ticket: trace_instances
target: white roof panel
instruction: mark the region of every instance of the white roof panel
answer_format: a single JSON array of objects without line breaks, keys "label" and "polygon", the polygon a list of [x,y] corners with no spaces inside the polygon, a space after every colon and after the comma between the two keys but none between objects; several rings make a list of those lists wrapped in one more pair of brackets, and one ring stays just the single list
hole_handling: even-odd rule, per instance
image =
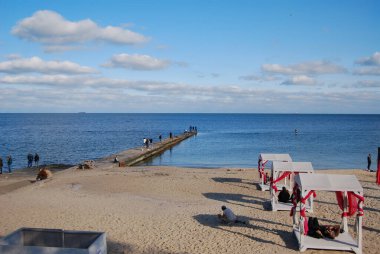
[{"label": "white roof panel", "polygon": [[289,154],[268,154],[262,153],[258,156],[264,161],[278,161],[291,162],[292,160]]},{"label": "white roof panel", "polygon": [[295,176],[295,182],[305,190],[314,190],[337,191],[356,191],[363,192],[363,188],[358,180],[355,175],[346,175],[324,174],[300,174]]},{"label": "white roof panel", "polygon": [[275,171],[283,171],[302,172],[314,172],[311,162],[286,162],[274,161],[272,164],[272,169]]}]

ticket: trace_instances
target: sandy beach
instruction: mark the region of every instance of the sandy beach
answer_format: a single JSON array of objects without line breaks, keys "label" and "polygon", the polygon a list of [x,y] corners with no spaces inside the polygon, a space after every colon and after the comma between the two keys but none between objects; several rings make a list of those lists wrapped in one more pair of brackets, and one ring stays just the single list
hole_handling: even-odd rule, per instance
[{"label": "sandy beach", "polygon": [[[292,233],[292,220],[288,212],[277,212],[267,211],[269,193],[257,190],[258,174],[256,169],[202,169],[167,167],[129,167],[123,168],[102,166],[89,170],[79,170],[71,168],[58,172],[50,179],[33,183],[35,172],[19,172],[12,175],[4,174],[0,176],[0,237],[10,233],[21,227],[60,228],[70,230],[82,230],[103,231],[107,233],[108,253],[294,253],[298,253],[298,245]],[[363,253],[378,253],[380,230],[380,188],[374,183],[376,174],[358,170],[327,170],[323,173],[355,174],[363,185],[365,196],[365,213],[363,227]],[[323,192],[316,198],[313,215],[319,218],[321,224],[336,224],[340,222],[340,212],[336,203],[335,194]],[[224,225],[219,222],[216,215],[221,212],[221,204],[229,207],[242,219],[248,221],[248,225],[235,224],[231,225]],[[325,253],[324,251],[308,250],[306,253]],[[328,253],[347,253],[340,251],[332,251]],[[354,225],[354,220],[350,218],[350,225]]]}]

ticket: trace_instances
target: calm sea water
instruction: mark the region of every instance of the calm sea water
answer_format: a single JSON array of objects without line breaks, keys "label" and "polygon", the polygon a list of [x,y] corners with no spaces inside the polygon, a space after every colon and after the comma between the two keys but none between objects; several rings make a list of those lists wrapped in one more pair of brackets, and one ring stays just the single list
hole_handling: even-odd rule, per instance
[{"label": "calm sea water", "polygon": [[[198,127],[198,135],[183,142],[179,145],[150,161],[148,165],[171,165],[191,167],[256,167],[258,153],[290,153],[294,161],[311,161],[316,169],[333,168],[365,168],[367,154],[372,153],[374,169],[376,163],[377,149],[380,145],[380,115],[352,115],[256,114],[0,114],[0,155],[5,159],[6,155],[11,154],[14,160],[14,167],[21,168],[27,165],[26,157],[29,152],[33,153],[38,152],[41,158],[40,163],[56,163],[75,164],[86,159],[95,159],[134,147],[141,146],[143,137],[156,139],[161,133],[165,139],[170,133],[180,134],[191,125]],[[299,134],[293,133],[296,128]]]}]

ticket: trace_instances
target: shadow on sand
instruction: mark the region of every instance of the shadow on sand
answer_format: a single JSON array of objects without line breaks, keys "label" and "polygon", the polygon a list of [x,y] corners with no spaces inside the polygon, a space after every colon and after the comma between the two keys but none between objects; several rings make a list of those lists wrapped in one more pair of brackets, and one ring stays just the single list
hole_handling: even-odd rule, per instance
[{"label": "shadow on sand", "polygon": [[[265,210],[267,206],[267,202],[268,200],[263,198],[246,195],[242,194],[226,193],[203,193],[203,194],[206,198],[220,201],[231,204],[247,207],[259,210]],[[259,205],[263,206],[263,209],[259,209],[253,205]]]},{"label": "shadow on sand", "polygon": [[253,230],[259,230],[270,234],[277,235],[284,241],[285,247],[295,250],[299,250],[295,240],[292,235],[292,232],[285,231],[283,230],[279,230],[275,229],[271,230],[265,227],[259,226],[250,223],[253,221],[260,221],[266,223],[285,225],[280,223],[260,219],[256,219],[244,216],[238,216],[238,219],[248,222],[249,220],[249,224],[233,223],[225,224],[220,222],[220,221],[216,215],[202,214],[192,217],[202,225],[217,229],[234,234],[249,238],[251,240],[263,243],[280,246],[280,247],[284,247],[284,246],[274,242],[269,239],[266,239],[245,233],[239,232],[233,229],[244,227]]},{"label": "shadow on sand", "polygon": [[141,254],[145,253],[154,254],[184,254],[187,252],[178,252],[176,253],[163,250],[162,250],[158,248],[149,248],[139,251],[141,250],[136,250],[136,249],[133,245],[125,243],[116,242],[116,241],[107,240],[107,253],[112,254],[121,254],[130,253]]},{"label": "shadow on sand", "polygon": [[223,183],[234,186],[244,188],[251,188],[253,183],[254,182],[245,179],[237,178],[228,178],[220,177],[216,177],[211,179],[219,183]]}]

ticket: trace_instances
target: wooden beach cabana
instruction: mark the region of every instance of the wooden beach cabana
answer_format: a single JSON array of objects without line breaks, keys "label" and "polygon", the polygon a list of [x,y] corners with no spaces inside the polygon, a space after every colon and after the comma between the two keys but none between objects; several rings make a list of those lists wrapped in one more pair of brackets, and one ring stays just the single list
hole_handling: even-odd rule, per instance
[{"label": "wooden beach cabana", "polygon": [[292,160],[289,154],[277,154],[261,153],[259,154],[258,163],[258,170],[260,179],[259,188],[263,191],[269,190],[270,188],[269,183],[269,179],[266,179],[265,170],[265,168],[269,162],[279,161],[286,162],[292,162]]},{"label": "wooden beach cabana", "polygon": [[[294,176],[295,184],[294,191],[299,193],[299,205],[300,211],[298,221],[296,215],[296,209],[297,203],[294,201],[294,206],[290,213],[293,218],[293,231],[299,244],[299,250],[302,252],[308,249],[342,250],[353,251],[357,254],[362,254],[362,228],[363,204],[364,200],[362,187],[355,175],[340,175],[318,174],[301,174]],[[343,231],[335,239],[323,238],[318,239],[307,235],[307,220],[305,210],[305,202],[308,197],[315,194],[320,191],[336,192],[337,202],[342,212],[342,221],[339,228]],[[354,229],[356,235],[355,239],[349,234],[347,218],[356,214],[356,221]]]},{"label": "wooden beach cabana", "polygon": [[[285,211],[290,211],[293,205],[290,202],[288,203],[279,202],[277,196],[279,187],[286,186],[287,190],[292,191],[293,187],[293,179],[296,174],[302,173],[306,173],[310,174],[315,172],[311,163],[312,162],[286,162],[274,161],[272,164],[271,173],[270,192],[272,211],[276,211],[280,210]],[[314,198],[310,197],[306,206],[307,211],[313,212],[313,199]],[[284,184],[278,186],[276,185],[284,179]],[[289,181],[286,181],[288,177]]]}]

